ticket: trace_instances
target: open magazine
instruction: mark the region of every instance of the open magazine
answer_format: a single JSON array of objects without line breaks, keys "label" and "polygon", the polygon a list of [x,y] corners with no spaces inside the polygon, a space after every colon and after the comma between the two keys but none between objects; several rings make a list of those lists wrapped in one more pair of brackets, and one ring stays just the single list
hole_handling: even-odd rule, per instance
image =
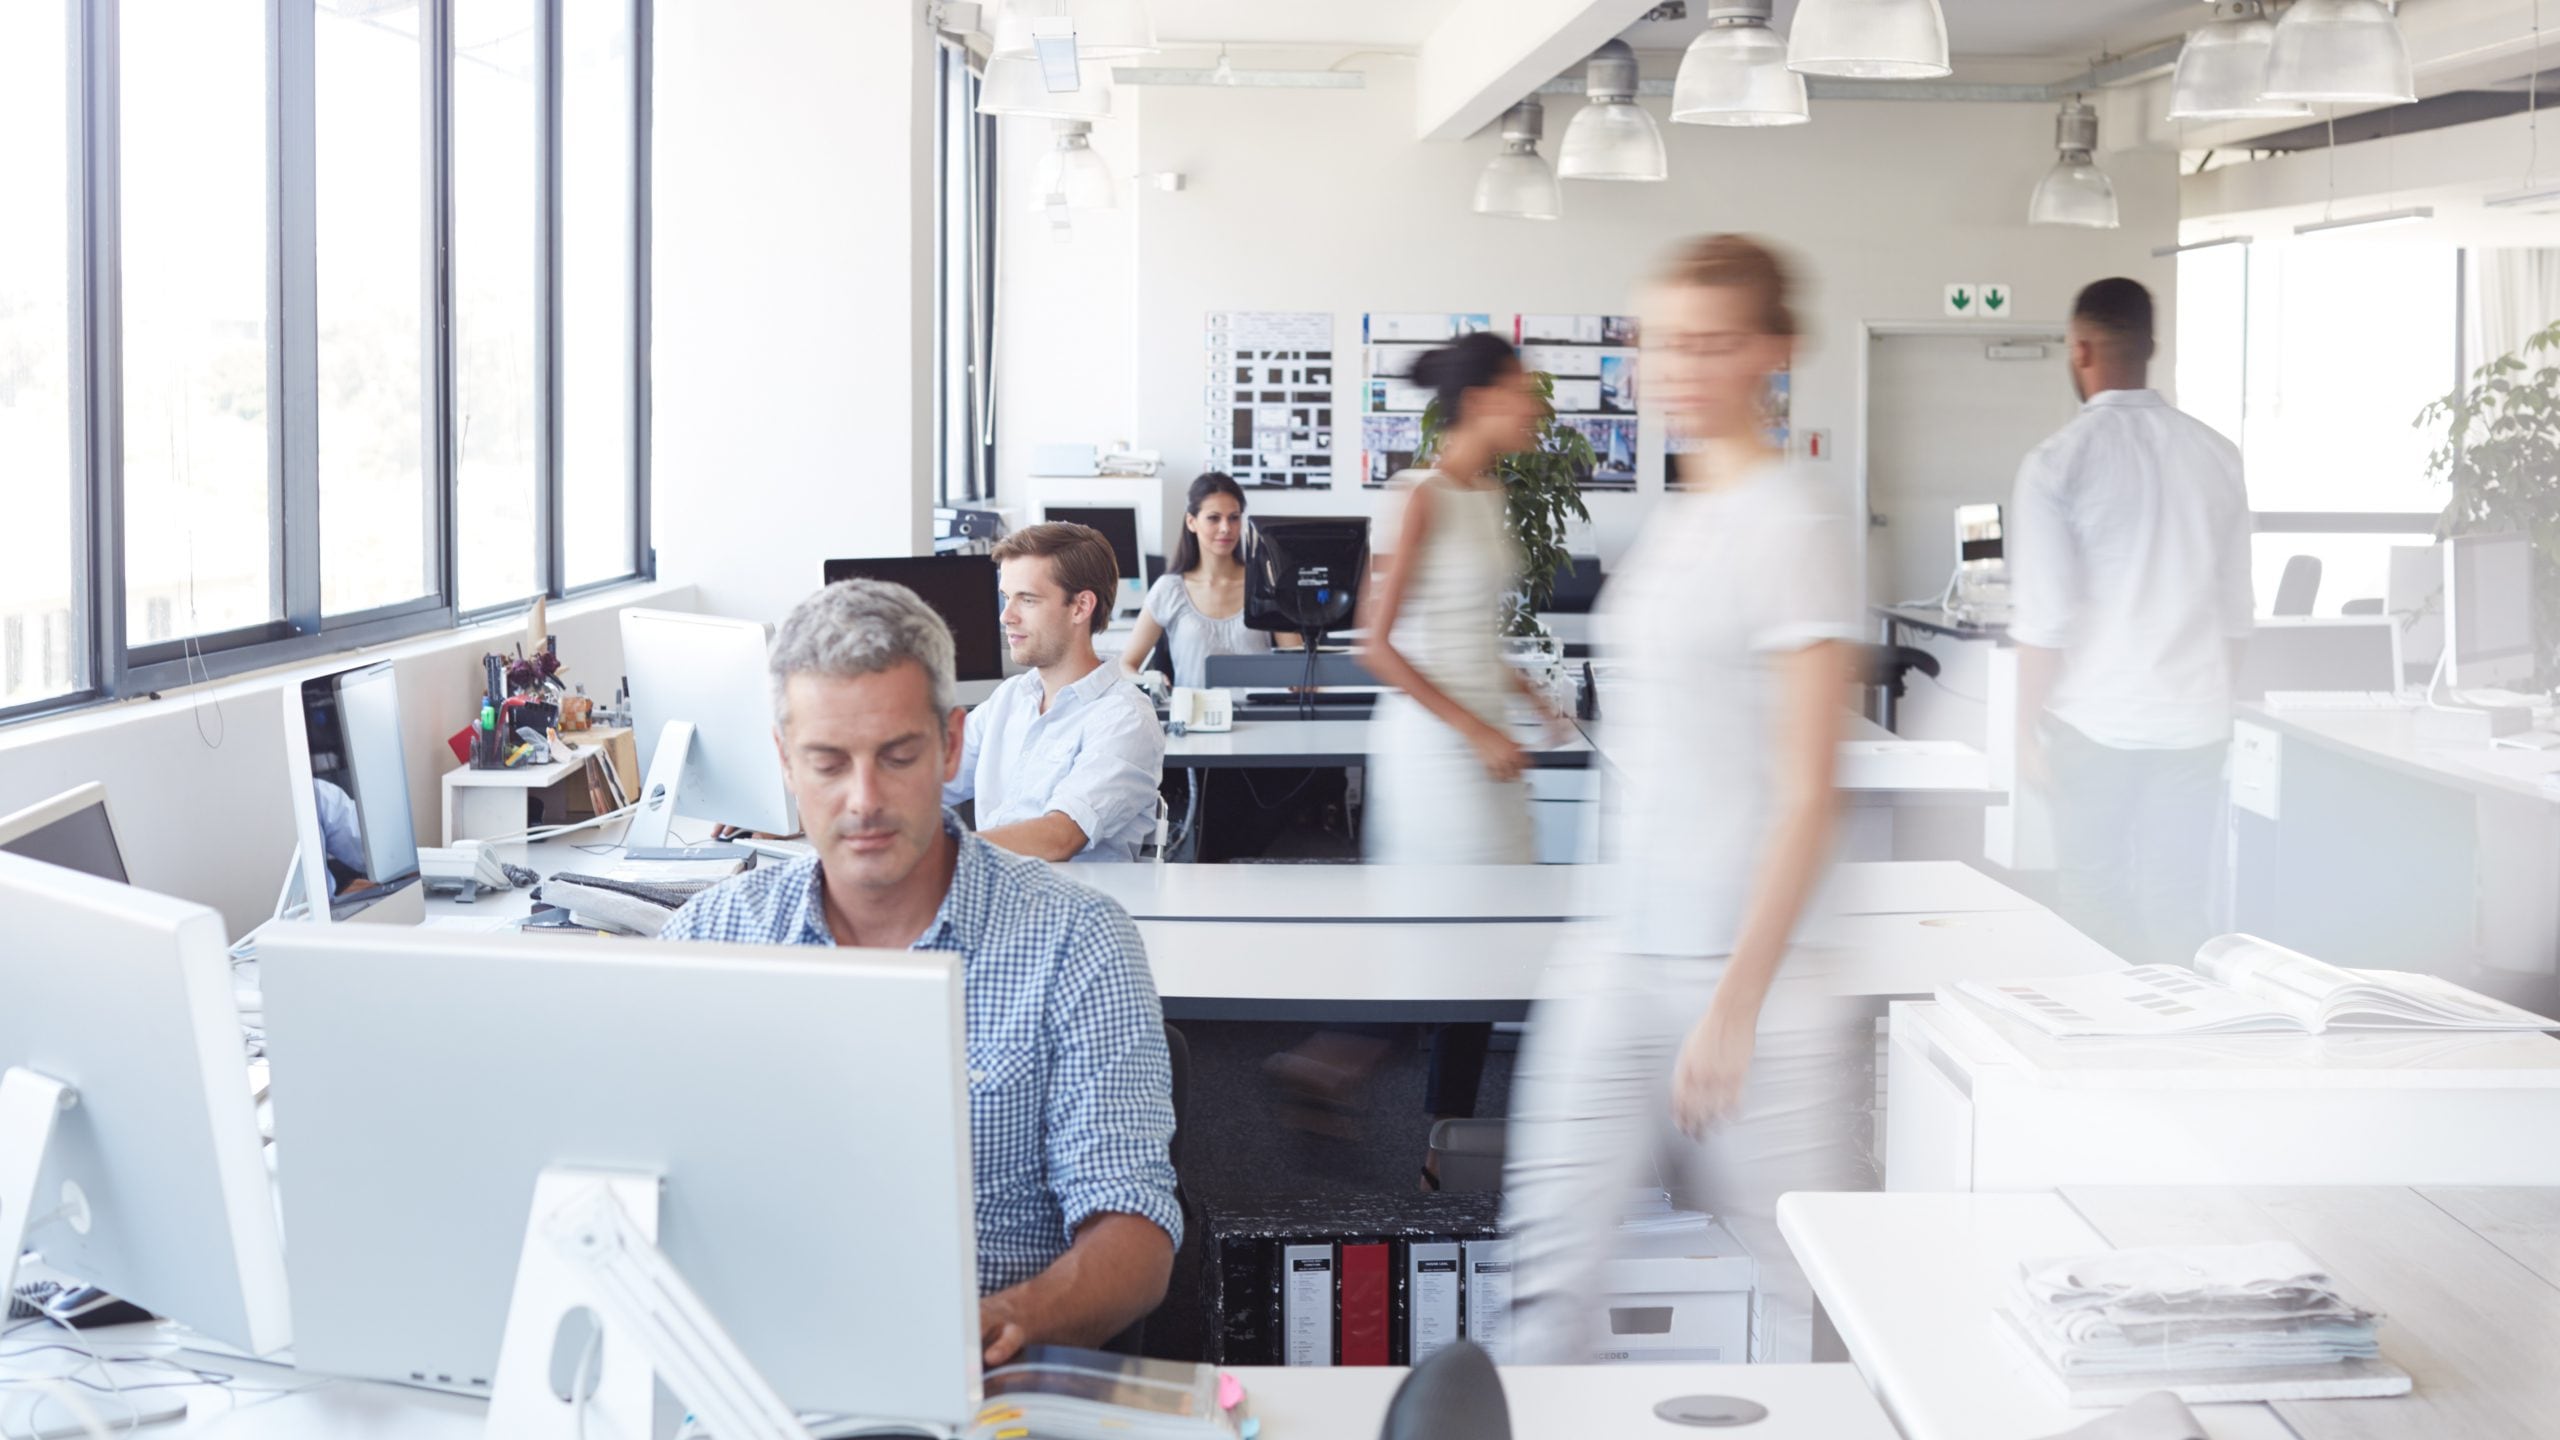
[{"label": "open magazine", "polygon": [[1241,1433],[1235,1411],[1223,1405],[1218,1371],[1212,1366],[1149,1360],[1063,1346],[1032,1346],[1015,1362],[986,1374],[983,1381],[984,1401],[966,1440],[1009,1440],[1030,1435],[1042,1440],[1236,1440]]},{"label": "open magazine", "polygon": [[2000,983],[1961,981],[1945,993],[1966,1004],[2021,1020],[2054,1037],[2389,1030],[2523,1031],[2560,1029],[2560,1024],[2433,976],[2405,972],[2343,969],[2249,935],[2232,933],[2205,943],[2192,970],[2151,964],[2104,973]]}]

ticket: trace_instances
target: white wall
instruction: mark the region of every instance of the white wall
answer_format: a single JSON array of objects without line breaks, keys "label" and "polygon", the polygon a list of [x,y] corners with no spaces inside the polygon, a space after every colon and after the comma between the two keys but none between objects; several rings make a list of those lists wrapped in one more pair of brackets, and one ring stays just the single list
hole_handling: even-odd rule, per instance
[{"label": "white wall", "polygon": [[[220,909],[237,936],[269,915],[295,843],[285,768],[281,692],[305,678],[389,658],[395,660],[412,809],[420,844],[439,844],[441,776],[456,764],[444,740],[475,714],[482,687],[480,656],[521,640],[525,627],[521,619],[451,632],[143,700],[79,712],[0,730],[0,813],[7,813],[82,783],[104,782],[134,883]],[[598,699],[609,699],[621,674],[618,610],[629,605],[691,610],[695,598],[687,586],[659,584],[629,587],[552,609],[550,622],[570,681]]]},{"label": "white wall", "polygon": [[[1665,124],[1673,179],[1661,186],[1566,183],[1566,218],[1545,224],[1476,217],[1468,209],[1476,176],[1496,147],[1490,134],[1459,145],[1412,141],[1411,60],[1380,57],[1346,62],[1367,72],[1362,92],[1122,88],[1094,141],[1124,178],[1118,211],[1078,217],[1072,238],[1059,244],[1026,192],[1031,163],[1049,138],[1041,121],[1005,122],[999,365],[1000,491],[1011,505],[1071,499],[1135,500],[1152,534],[1170,535],[1182,487],[1201,466],[1203,316],[1213,309],[1330,310],[1336,317],[1338,488],[1315,493],[1254,492],[1250,504],[1270,513],[1372,513],[1375,494],[1357,489],[1360,316],[1366,311],[1621,312],[1656,257],[1676,239],[1713,230],[1748,230],[1780,240],[1804,262],[1809,343],[1794,383],[1796,426],[1828,431],[1844,475],[1857,457],[1856,362],[1860,321],[1937,318],[1945,281],[1999,281],[2015,286],[2023,319],[2058,321],[2079,285],[2108,274],[2133,275],[2168,299],[2174,269],[2149,253],[2176,238],[2178,203],[2175,158],[2163,151],[2107,155],[2126,223],[2113,233],[2035,229],[2023,223],[2030,190],[2052,162],[2052,110],[2040,105],[1822,104],[1809,126],[1759,133]],[[1032,480],[1026,475],[1035,444],[1117,438],[1166,452],[1162,482]],[[1591,497],[1604,559],[1623,551],[1660,480],[1658,428],[1650,421],[1638,494]],[[1546,152],[1551,156],[1578,102],[1549,96]],[[1165,194],[1127,178],[1167,170],[1184,172],[1188,189]],[[1330,64],[1333,56],[1255,55],[1255,65]],[[1667,72],[1675,57],[1646,56],[1647,71]],[[2012,454],[1982,463],[2013,470]]]},{"label": "white wall", "polygon": [[652,526],[661,575],[699,585],[704,610],[773,622],[819,583],[826,557],[921,552],[931,521],[933,48],[922,5],[874,0],[658,0],[655,38]]}]

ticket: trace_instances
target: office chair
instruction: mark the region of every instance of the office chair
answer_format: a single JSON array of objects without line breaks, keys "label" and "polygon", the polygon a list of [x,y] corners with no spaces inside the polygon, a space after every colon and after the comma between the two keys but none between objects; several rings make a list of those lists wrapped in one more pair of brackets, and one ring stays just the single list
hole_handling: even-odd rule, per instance
[{"label": "office chair", "polygon": [[2322,575],[2322,561],[2315,556],[2298,554],[2289,558],[2282,573],[2272,612],[2275,616],[2288,617],[2309,616],[2313,611]]},{"label": "office chair", "polygon": [[[1162,1027],[1168,1054],[1174,1130],[1167,1150],[1176,1175],[1175,1191],[1184,1234],[1175,1256],[1167,1290],[1168,1304],[1176,1297],[1202,1293],[1197,1278],[1200,1224],[1191,1198],[1181,1181],[1185,1155],[1184,1142],[1191,1059],[1186,1036],[1169,1022]],[[1166,1306],[1160,1305],[1157,1311],[1138,1320],[1100,1348],[1110,1353],[1136,1357],[1166,1348],[1147,1345],[1150,1329]]]},{"label": "office chair", "polygon": [[1889,730],[1894,728],[1898,703],[1907,693],[1906,678],[1913,669],[1933,679],[1940,674],[1940,662],[1934,653],[1914,647],[1896,644],[1861,647],[1860,677],[1862,685],[1880,691],[1879,723]]},{"label": "office chair", "polygon": [[2377,597],[2366,597],[2345,602],[2342,607],[2342,614],[2350,616],[2378,616],[2385,613],[2385,599]]},{"label": "office chair", "polygon": [[1395,1392],[1380,1432],[1380,1440],[1510,1440],[1512,1433],[1504,1390],[1495,1364],[1479,1346],[1461,1340],[1441,1350],[1413,1369]]}]

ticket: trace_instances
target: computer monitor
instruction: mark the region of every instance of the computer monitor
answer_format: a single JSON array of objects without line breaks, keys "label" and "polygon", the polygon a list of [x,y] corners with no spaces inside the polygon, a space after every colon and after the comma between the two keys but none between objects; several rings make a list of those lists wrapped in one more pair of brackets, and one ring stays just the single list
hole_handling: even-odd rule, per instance
[{"label": "computer monitor", "polygon": [[125,884],[130,878],[109,808],[106,787],[94,781],[0,818],[0,850]]},{"label": "computer monitor", "polygon": [[1052,505],[1043,507],[1044,520],[1050,523],[1069,523],[1087,526],[1100,532],[1112,546],[1122,580],[1122,592],[1115,603],[1119,610],[1134,610],[1142,601],[1147,580],[1138,539],[1137,510],[1129,506],[1072,506]]},{"label": "computer monitor", "polygon": [[834,559],[824,562],[825,583],[858,578],[898,584],[914,592],[945,621],[954,638],[955,678],[964,686],[1006,678],[997,563],[987,555],[951,555],[943,556]]},{"label": "computer monitor", "polygon": [[1249,523],[1243,561],[1246,568],[1244,615],[1249,629],[1314,637],[1349,628],[1355,619],[1358,593],[1369,564],[1368,521],[1362,517],[1259,517]]},{"label": "computer monitor", "polygon": [[400,722],[400,705],[393,665],[386,661],[285,685],[283,695],[288,780],[299,847],[287,894],[300,893],[312,920],[415,924],[424,918],[424,896]]},{"label": "computer monitor", "polygon": [[1595,608],[1606,578],[1599,556],[1588,554],[1576,554],[1568,557],[1568,564],[1558,568],[1554,575],[1547,611],[1560,614],[1588,614]]},{"label": "computer monitor", "polygon": [[654,847],[670,844],[670,828],[677,815],[768,834],[785,835],[797,832],[796,811],[775,743],[766,626],[749,620],[634,608],[620,612],[624,671],[644,782],[638,808],[624,836],[626,846]]},{"label": "computer monitor", "polygon": [[224,921],[209,908],[14,854],[0,858],[0,1073],[0,1293],[5,1293],[22,1248],[38,1251],[46,1268],[116,1295],[228,1345],[265,1355],[289,1343],[285,1277],[277,1217],[243,1054]]},{"label": "computer monitor", "polygon": [[784,1401],[804,1412],[853,1413],[936,1428],[967,1423],[979,1389],[978,1305],[962,975],[954,957],[901,952],[447,935],[425,930],[305,932],[260,945],[281,1188],[293,1242],[287,1258],[301,1369],[490,1394],[538,1177],[563,1166],[626,1172],[658,1181],[657,1247]]},{"label": "computer monitor", "polygon": [[2002,506],[1992,503],[1958,505],[1954,510],[1954,529],[1959,567],[1969,571],[1987,568],[2002,560],[2005,554]]},{"label": "computer monitor", "polygon": [[2539,668],[2534,619],[2533,552],[2530,537],[2520,533],[2456,536],[2443,543],[2447,685],[2476,689],[2530,680]]}]

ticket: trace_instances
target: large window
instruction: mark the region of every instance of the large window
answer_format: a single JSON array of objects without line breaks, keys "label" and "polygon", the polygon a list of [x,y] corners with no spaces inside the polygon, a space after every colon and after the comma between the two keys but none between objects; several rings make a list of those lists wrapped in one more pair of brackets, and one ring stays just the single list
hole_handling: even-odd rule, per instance
[{"label": "large window", "polygon": [[2176,393],[2183,408],[2221,429],[2242,447],[2255,523],[2253,579],[2261,609],[2271,606],[2286,565],[2300,555],[2322,563],[2315,613],[2337,614],[2349,603],[2383,597],[2391,545],[2426,543],[2448,496],[2426,473],[2428,456],[2439,437],[2413,425],[2422,407],[2454,387],[2461,365],[2461,253],[2449,246],[2349,234],[2187,251],[2179,259]]},{"label": "large window", "polygon": [[937,307],[936,424],[937,498],[945,506],[993,499],[994,449],[992,367],[996,135],[994,118],[976,114],[980,83],[964,50],[947,44],[940,52],[937,85],[936,303]]},{"label": "large window", "polygon": [[0,504],[0,714],[158,688],[449,626],[461,618],[646,572],[646,104],[649,0],[32,0],[0,11]]}]

